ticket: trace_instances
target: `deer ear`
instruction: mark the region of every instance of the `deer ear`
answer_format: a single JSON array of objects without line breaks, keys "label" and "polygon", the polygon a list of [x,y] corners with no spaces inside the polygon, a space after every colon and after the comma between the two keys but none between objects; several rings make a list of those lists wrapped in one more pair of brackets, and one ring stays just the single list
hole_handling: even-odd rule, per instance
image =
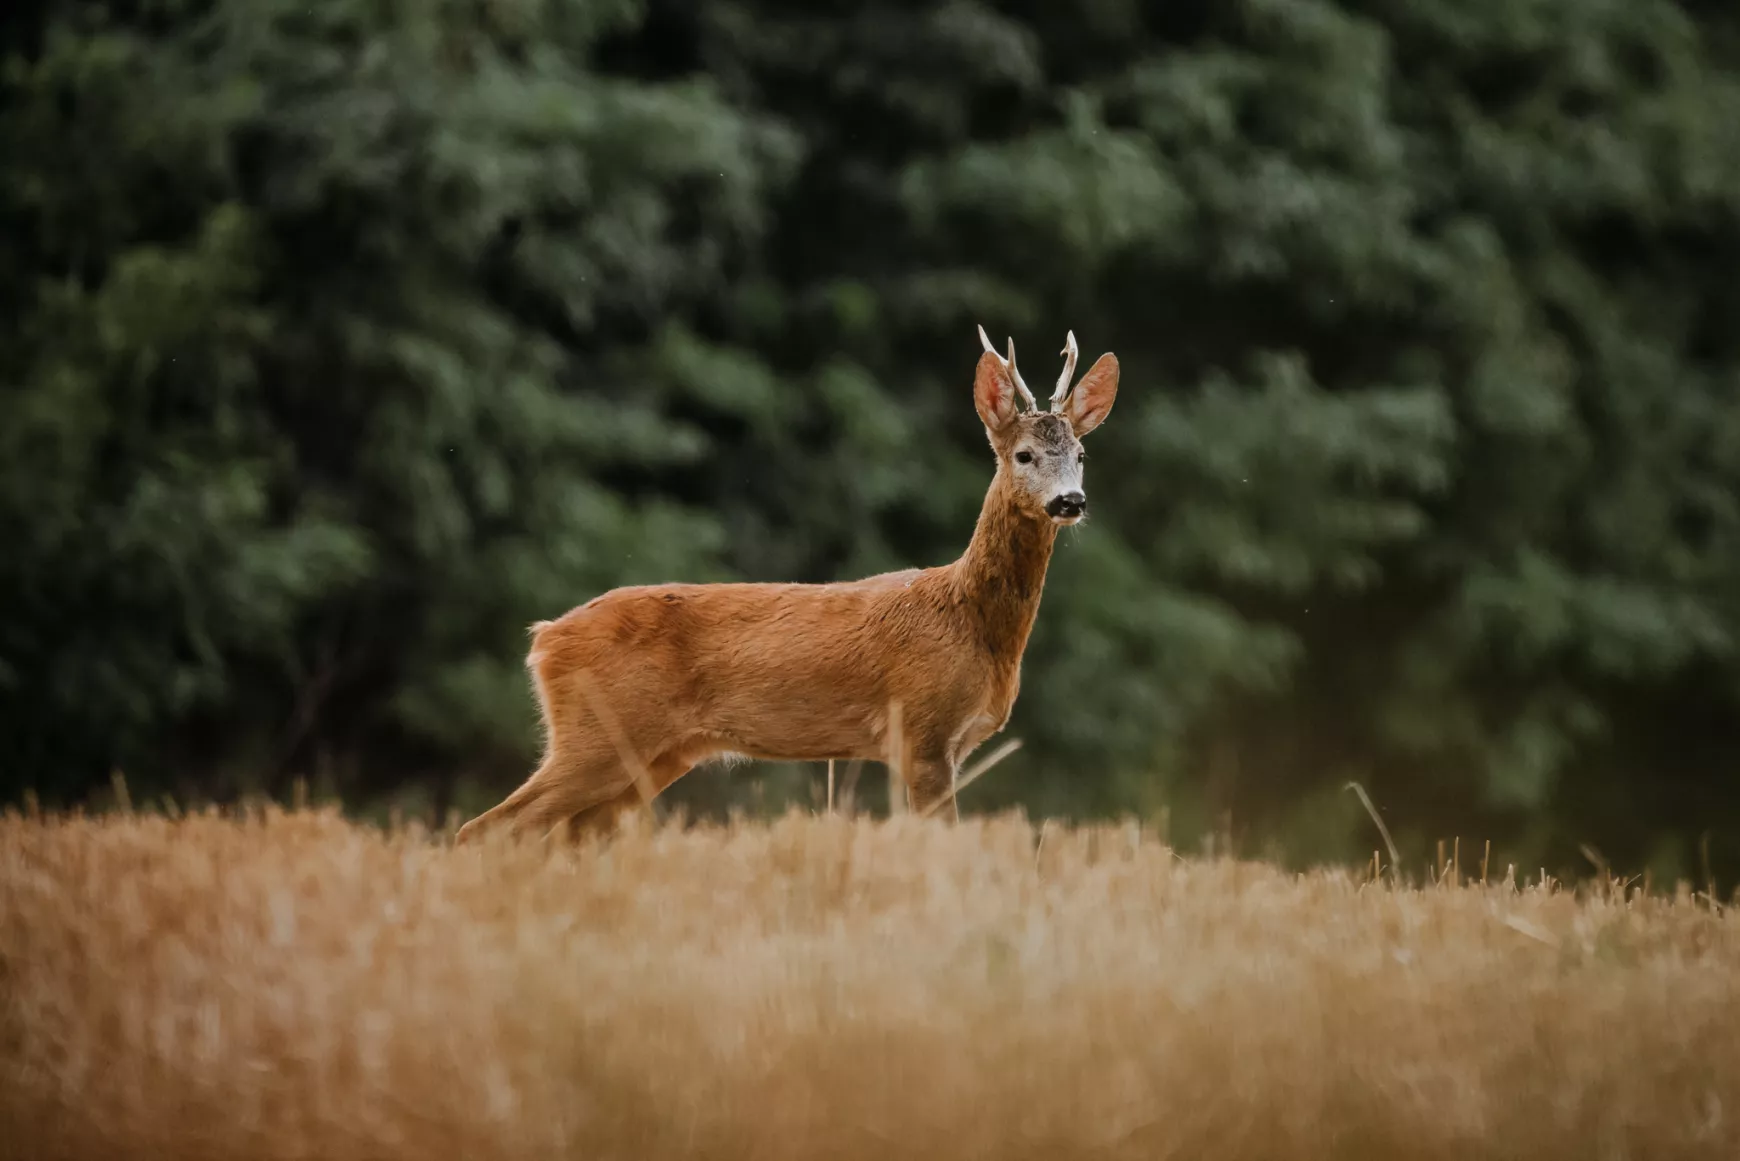
[{"label": "deer ear", "polygon": [[1001,433],[1013,422],[1017,414],[1014,386],[1001,360],[994,354],[988,351],[981,355],[975,372],[974,399],[976,409],[987,430],[994,435]]},{"label": "deer ear", "polygon": [[1106,352],[1077,384],[1069,396],[1065,413],[1079,439],[1102,424],[1112,408],[1118,390],[1120,367],[1116,356]]}]

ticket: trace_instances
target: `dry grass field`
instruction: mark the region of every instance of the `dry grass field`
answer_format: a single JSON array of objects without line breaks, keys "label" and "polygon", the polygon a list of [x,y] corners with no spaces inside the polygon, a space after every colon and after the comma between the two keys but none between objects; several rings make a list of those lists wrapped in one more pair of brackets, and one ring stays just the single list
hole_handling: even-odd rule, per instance
[{"label": "dry grass field", "polygon": [[1014,818],[945,824],[791,816],[770,825],[647,829],[574,851],[490,843],[456,851],[417,833],[385,834],[320,811],[251,815],[0,821],[0,1151],[28,1158],[1300,1158],[1734,1158],[1740,1155],[1740,923],[1693,897],[1501,884],[1382,886],[1350,873],[1288,874],[1260,864],[1185,859],[1125,828],[1038,830]]}]

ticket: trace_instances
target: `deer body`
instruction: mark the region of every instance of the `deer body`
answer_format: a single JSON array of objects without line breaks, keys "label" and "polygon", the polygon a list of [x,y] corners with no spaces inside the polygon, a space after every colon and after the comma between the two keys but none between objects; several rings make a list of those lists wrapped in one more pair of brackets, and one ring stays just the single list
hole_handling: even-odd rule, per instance
[{"label": "deer body", "polygon": [[996,355],[987,344],[975,380],[975,399],[999,461],[968,549],[953,563],[831,584],[670,584],[625,587],[603,594],[556,620],[535,625],[527,662],[542,706],[548,740],[540,769],[503,802],[460,830],[460,842],[497,823],[540,835],[569,822],[581,829],[606,826],[701,763],[730,754],[777,760],[867,759],[898,764],[919,811],[947,795],[961,761],[1006,723],[1019,691],[1021,658],[1035,620],[1057,529],[1081,516],[1079,433],[1092,429],[1109,411],[1117,380],[1117,362],[1108,354],[1084,378],[1068,411],[1018,413],[1013,391],[1032,401],[1012,362]]}]

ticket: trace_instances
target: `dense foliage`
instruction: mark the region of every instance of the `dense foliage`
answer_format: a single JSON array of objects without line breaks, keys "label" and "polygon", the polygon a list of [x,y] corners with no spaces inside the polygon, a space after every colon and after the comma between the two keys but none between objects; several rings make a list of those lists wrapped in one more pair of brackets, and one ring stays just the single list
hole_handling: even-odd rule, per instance
[{"label": "dense foliage", "polygon": [[1358,778],[1413,849],[1439,834],[1490,835],[1529,857],[1573,858],[1584,841],[1619,864],[1697,870],[1703,832],[1718,865],[1740,855],[1740,331],[1740,20],[1722,6],[1665,0],[1097,0],[1089,5],[524,0],[364,3],[359,0],[68,0],[9,8],[0,54],[0,796],[77,800],[121,767],[135,787],[220,797],[305,776],[359,801],[410,784],[499,790],[519,779],[539,740],[521,668],[525,625],[625,580],[741,578],[821,580],[949,559],[963,546],[991,467],[968,397],[978,321],[1046,368],[1066,328],[1125,367],[1119,409],[1090,443],[1093,522],[1060,544],[1012,729],[1029,745],[973,802],[1050,812],[1169,811],[1181,831],[1217,825],[1300,858],[1369,851],[1371,826],[1343,784]]}]

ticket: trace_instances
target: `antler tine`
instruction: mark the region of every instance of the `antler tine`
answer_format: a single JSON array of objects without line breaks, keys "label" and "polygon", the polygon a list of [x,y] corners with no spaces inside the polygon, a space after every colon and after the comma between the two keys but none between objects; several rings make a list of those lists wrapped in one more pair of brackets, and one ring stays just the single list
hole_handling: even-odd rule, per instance
[{"label": "antler tine", "polygon": [[998,359],[1009,373],[1014,385],[1031,410],[1037,410],[1036,400],[1021,377],[1016,365],[1015,352],[1012,336],[1008,341],[1008,353],[1006,357],[994,349],[981,323],[977,329],[984,350]]},{"label": "antler tine", "polygon": [[1078,348],[1072,329],[1067,334],[1066,345],[1060,353],[1065,357],[1065,365],[1058,381],[1050,402],[1050,411],[1060,412],[1071,390],[1071,383],[1078,359]]},{"label": "antler tine", "polygon": [[1012,380],[1017,390],[1024,400],[1030,410],[1037,410],[1037,402],[1022,378],[1017,368],[1015,350],[1012,336],[1008,340],[1008,354],[1006,365]]}]

